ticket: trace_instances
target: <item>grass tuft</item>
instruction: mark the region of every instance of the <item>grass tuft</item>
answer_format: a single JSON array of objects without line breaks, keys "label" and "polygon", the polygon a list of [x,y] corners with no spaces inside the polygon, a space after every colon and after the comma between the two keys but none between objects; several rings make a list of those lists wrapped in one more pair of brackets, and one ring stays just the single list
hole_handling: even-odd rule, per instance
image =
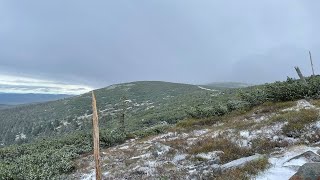
[{"label": "grass tuft", "polygon": [[211,139],[213,138],[207,138],[198,142],[191,147],[188,151],[188,153],[193,154],[205,153],[215,151],[222,151],[225,153],[220,156],[221,162],[222,163],[226,163],[239,158],[249,156],[254,154],[253,151],[247,148],[243,148],[234,143],[227,139],[223,138]]},{"label": "grass tuft", "polygon": [[224,172],[216,176],[212,177],[212,179],[219,180],[225,180],[236,179],[247,180],[252,179],[260,173],[267,169],[270,165],[267,158],[262,158],[255,161],[251,162],[247,164],[243,167],[239,168]]}]

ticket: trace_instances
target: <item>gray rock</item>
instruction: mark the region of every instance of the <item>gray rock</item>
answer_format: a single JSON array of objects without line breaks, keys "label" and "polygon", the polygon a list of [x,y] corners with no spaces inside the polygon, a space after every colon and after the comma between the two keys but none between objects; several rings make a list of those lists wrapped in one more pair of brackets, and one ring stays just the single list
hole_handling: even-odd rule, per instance
[{"label": "gray rock", "polygon": [[319,180],[320,178],[320,163],[307,163],[302,166],[301,166],[296,174],[289,179],[292,180],[307,180],[305,179],[312,180]]},{"label": "gray rock", "polygon": [[320,156],[312,151],[307,151],[303,153],[290,159],[291,160],[287,160],[290,161],[296,159],[302,158],[303,157],[309,161],[314,162],[320,162]]},{"label": "gray rock", "polygon": [[317,154],[319,154],[320,156],[320,148],[317,152]]}]

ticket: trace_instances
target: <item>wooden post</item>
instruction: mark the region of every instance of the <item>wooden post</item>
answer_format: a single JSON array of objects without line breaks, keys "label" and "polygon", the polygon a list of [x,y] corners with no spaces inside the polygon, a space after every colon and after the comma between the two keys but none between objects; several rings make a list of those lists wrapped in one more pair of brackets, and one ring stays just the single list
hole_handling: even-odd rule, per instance
[{"label": "wooden post", "polygon": [[121,132],[125,133],[125,117],[126,105],[126,101],[127,99],[124,95],[121,99],[121,107],[122,105],[121,109],[122,109],[120,116],[120,120],[119,125],[120,123],[120,128]]},{"label": "wooden post", "polygon": [[299,68],[300,67],[295,67],[295,69],[302,82],[305,84],[307,84],[307,83]]},{"label": "wooden post", "polygon": [[314,68],[312,58],[311,52],[309,51],[310,60],[312,69],[313,76],[315,76]]},{"label": "wooden post", "polygon": [[92,99],[93,117],[93,135],[94,153],[95,166],[96,172],[96,180],[102,180],[102,177],[100,163],[100,155],[99,138],[99,128],[98,115],[96,103],[96,99],[93,90],[92,92]]}]

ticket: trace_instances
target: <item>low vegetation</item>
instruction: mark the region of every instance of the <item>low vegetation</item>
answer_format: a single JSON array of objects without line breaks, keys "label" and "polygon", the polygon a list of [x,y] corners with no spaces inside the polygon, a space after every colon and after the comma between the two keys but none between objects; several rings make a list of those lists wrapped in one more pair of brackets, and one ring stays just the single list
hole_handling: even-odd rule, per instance
[{"label": "low vegetation", "polygon": [[286,141],[280,141],[282,142],[276,141],[271,140],[273,139],[267,139],[269,138],[261,137],[263,138],[258,138],[251,141],[252,144],[251,145],[252,151],[257,152],[255,153],[266,154],[271,153],[275,148],[279,148],[286,147],[290,144]]},{"label": "low vegetation", "polygon": [[[67,136],[52,138],[54,139],[45,139],[36,141],[32,143],[21,145],[15,145],[0,149],[0,179],[26,179],[30,180],[37,179],[54,179],[64,174],[72,172],[75,168],[74,159],[79,157],[81,155],[92,151],[92,138],[91,134],[83,132],[77,132]],[[102,130],[101,137],[101,144],[106,147],[115,145],[124,141],[124,137],[118,135],[121,133],[117,132],[106,133]]]},{"label": "low vegetation", "polygon": [[253,155],[253,151],[251,149],[247,148],[243,148],[239,146],[227,139],[223,138],[208,138],[200,141],[193,145],[188,151],[191,154],[197,154],[210,152],[215,151],[221,151],[225,152],[220,156],[221,163],[226,163],[239,158],[248,156]]},{"label": "low vegetation", "polygon": [[213,175],[212,179],[221,180],[239,179],[244,180],[254,179],[255,176],[259,175],[260,172],[262,172],[268,168],[270,164],[269,163],[267,158],[262,158],[255,161],[248,163],[243,167],[234,169],[229,171],[223,172],[222,173],[217,175]]},{"label": "low vegetation", "polygon": [[305,130],[306,126],[311,124],[319,119],[319,111],[315,110],[302,110],[298,112],[290,112],[279,116],[278,119],[284,120],[289,123],[284,125],[282,129],[283,133],[289,137],[296,137],[294,138],[300,137],[300,136],[303,132]]}]

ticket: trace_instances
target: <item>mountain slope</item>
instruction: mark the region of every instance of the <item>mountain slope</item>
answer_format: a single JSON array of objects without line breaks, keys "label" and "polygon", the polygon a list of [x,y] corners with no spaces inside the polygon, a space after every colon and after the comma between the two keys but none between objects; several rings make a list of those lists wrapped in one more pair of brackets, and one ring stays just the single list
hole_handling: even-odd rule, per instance
[{"label": "mountain slope", "polygon": [[0,104],[0,109],[10,108],[8,107],[10,107],[10,105],[4,104]]},{"label": "mountain slope", "polygon": [[[99,110],[100,123],[102,127],[111,129],[116,127],[119,115],[122,111],[123,107],[125,107],[126,126],[129,131],[140,129],[144,127],[148,127],[165,121],[167,123],[174,123],[188,115],[187,112],[192,106],[203,106],[206,104],[214,104],[215,100],[220,98],[217,91],[213,92],[207,91],[193,85],[151,81],[149,82],[137,82],[115,85],[100,89],[95,91]],[[23,105],[8,109],[0,110],[0,121],[2,125],[0,128],[1,140],[3,145],[17,143],[26,142],[39,137],[44,137],[66,133],[78,130],[84,130],[90,128],[91,124],[91,94],[87,93],[82,95],[56,101],[30,105]]]},{"label": "mountain slope", "polygon": [[14,105],[21,104],[35,103],[42,102],[50,101],[71,97],[70,95],[60,94],[25,94],[7,93],[0,93],[0,104]]}]

